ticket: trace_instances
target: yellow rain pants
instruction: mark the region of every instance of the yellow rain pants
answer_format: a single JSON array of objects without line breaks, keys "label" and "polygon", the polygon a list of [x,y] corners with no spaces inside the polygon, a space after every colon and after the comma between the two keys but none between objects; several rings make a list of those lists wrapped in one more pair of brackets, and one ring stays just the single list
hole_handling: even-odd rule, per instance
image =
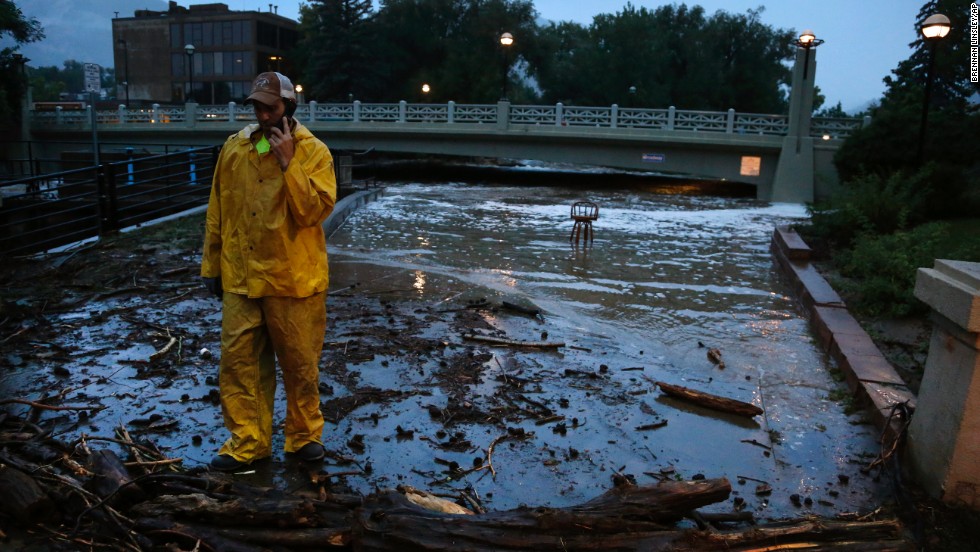
[{"label": "yellow rain pants", "polygon": [[239,461],[248,462],[271,456],[272,421],[276,383],[275,360],[280,364],[287,400],[287,408],[284,431],[286,452],[295,452],[309,442],[322,443],[323,418],[320,409],[318,387],[318,363],[322,350],[326,324],[326,291],[304,298],[278,297],[273,296],[253,298],[225,291],[223,298],[223,310],[219,383],[224,421],[232,436],[221,447],[219,454],[227,454]]}]

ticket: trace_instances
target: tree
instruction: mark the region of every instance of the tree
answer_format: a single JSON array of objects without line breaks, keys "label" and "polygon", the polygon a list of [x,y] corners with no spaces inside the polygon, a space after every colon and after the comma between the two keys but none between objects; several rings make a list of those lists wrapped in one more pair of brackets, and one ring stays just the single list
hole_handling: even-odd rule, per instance
[{"label": "tree", "polygon": [[[35,101],[57,101],[62,98],[61,94],[75,94],[84,92],[84,63],[74,60],[66,60],[61,68],[54,66],[47,66],[32,68],[30,82],[32,89],[32,96]],[[106,90],[115,90],[115,75],[114,68],[104,67],[101,72],[100,87]]]},{"label": "tree", "polygon": [[304,70],[302,80],[307,83],[308,97],[330,101],[347,101],[349,96],[360,97],[372,95],[368,91],[377,88],[376,69],[378,65],[378,54],[375,50],[376,38],[374,34],[372,4],[371,0],[313,0],[308,4],[301,4],[300,29],[302,38],[298,46],[298,57]]},{"label": "tree", "polygon": [[[396,99],[417,100],[419,87],[426,82],[432,86],[431,101],[486,102],[496,101],[500,96],[505,62],[510,67],[518,65],[536,42],[537,27],[534,21],[536,14],[530,1],[522,0],[385,0],[379,15],[379,29],[385,50],[394,54],[389,65],[390,74],[397,85],[393,90],[398,95]],[[505,52],[500,45],[499,36],[505,31],[515,35],[515,43]]]},{"label": "tree", "polygon": [[[872,123],[850,136],[835,156],[835,164],[842,181],[854,180],[868,173],[886,177],[898,171],[909,173],[925,170],[924,183],[929,196],[923,203],[927,218],[955,216],[969,212],[980,204],[980,186],[977,161],[980,157],[980,112],[968,102],[970,96],[980,91],[977,84],[970,82],[969,64],[962,62],[969,57],[969,0],[931,0],[924,4],[912,29],[917,39],[909,45],[915,49],[909,58],[900,62],[890,77],[885,77],[886,91],[878,106],[871,109]],[[928,130],[923,159],[918,159],[919,134],[930,51],[919,31],[922,22],[933,13],[945,13],[951,20],[951,32],[935,45],[935,64]]]},{"label": "tree", "polygon": [[[761,9],[733,15],[720,10],[708,18],[700,6],[669,5],[650,10],[627,3],[620,13],[596,15],[586,31],[570,22],[550,26],[542,31],[542,44],[551,51],[533,67],[546,101],[564,101],[587,105],[601,105],[634,103],[638,106],[720,110],[731,108],[741,111],[779,113],[786,111],[787,103],[783,87],[789,83],[790,72],[784,63],[792,57],[792,31],[773,28],[761,22]],[[636,86],[635,98],[626,97],[631,86]]]},{"label": "tree", "polygon": [[26,19],[20,9],[10,0],[0,0],[0,38],[9,33],[18,46],[0,50],[0,126],[6,126],[20,119],[20,102],[26,91],[26,84],[22,72],[26,62],[18,52],[20,45],[37,41],[44,38],[43,30],[36,19]]}]

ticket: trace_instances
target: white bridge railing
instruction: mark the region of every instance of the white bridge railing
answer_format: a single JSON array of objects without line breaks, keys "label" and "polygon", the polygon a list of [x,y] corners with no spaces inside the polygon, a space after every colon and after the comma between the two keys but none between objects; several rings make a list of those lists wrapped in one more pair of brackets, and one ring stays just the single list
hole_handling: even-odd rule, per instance
[{"label": "white bridge railing", "polygon": [[[506,128],[512,125],[645,129],[651,130],[714,132],[733,134],[768,135],[784,135],[788,133],[789,121],[786,115],[739,113],[732,108],[725,112],[624,107],[614,105],[607,107],[588,107],[557,105],[512,105],[506,102],[494,104],[411,104],[404,101],[394,104],[366,103],[320,104],[315,101],[299,105],[294,116],[305,123],[333,122],[371,123],[483,124]],[[226,105],[209,105],[163,106],[156,104],[147,109],[128,109],[123,104],[114,110],[98,110],[96,116],[98,125],[148,123],[198,125],[216,122],[250,122],[255,120],[251,108],[231,102]],[[868,122],[868,118],[812,118],[810,136],[827,139],[843,139]],[[88,105],[85,110],[32,111],[32,125],[43,127],[61,126],[74,127],[88,125],[91,117]]]}]

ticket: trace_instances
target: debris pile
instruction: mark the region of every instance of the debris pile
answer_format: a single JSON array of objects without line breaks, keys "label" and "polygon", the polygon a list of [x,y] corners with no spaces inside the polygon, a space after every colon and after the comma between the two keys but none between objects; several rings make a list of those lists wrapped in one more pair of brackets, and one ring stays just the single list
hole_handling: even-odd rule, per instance
[{"label": "debris pile", "polygon": [[[95,548],[114,550],[191,550],[230,551],[315,549],[386,550],[525,550],[548,549],[581,550],[745,550],[771,547],[864,550],[913,550],[896,521],[869,522],[810,520],[759,526],[745,525],[752,516],[697,513],[700,507],[728,499],[732,488],[726,479],[664,482],[641,487],[621,478],[618,485],[588,502],[565,508],[535,507],[496,512],[476,512],[461,503],[404,485],[363,497],[336,491],[336,483],[350,473],[309,472],[306,487],[289,492],[243,484],[230,475],[210,473],[205,469],[182,469],[179,458],[167,458],[147,439],[134,440],[120,427],[115,438],[88,437],[71,443],[61,442],[40,426],[22,418],[4,414],[0,420],[0,493],[0,520],[20,527],[14,547],[46,545],[56,549]],[[122,458],[110,448],[96,448],[97,441],[113,443],[127,451]],[[697,527],[681,528],[677,522],[690,519]],[[493,470],[488,452],[488,463],[472,468]]]}]

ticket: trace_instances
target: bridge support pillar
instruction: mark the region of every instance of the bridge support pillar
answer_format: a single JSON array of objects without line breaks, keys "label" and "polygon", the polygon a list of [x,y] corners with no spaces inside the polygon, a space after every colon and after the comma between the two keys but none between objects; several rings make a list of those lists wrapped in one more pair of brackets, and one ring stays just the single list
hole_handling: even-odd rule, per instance
[{"label": "bridge support pillar", "polygon": [[784,138],[771,190],[768,199],[773,202],[802,203],[812,202],[814,198],[814,142],[812,137],[800,137],[788,136]]},{"label": "bridge support pillar", "polygon": [[814,169],[813,140],[810,136],[811,121],[815,91],[816,49],[798,47],[793,68],[789,110],[789,126],[787,135],[784,139],[774,178],[769,201],[780,202],[804,203],[814,201]]}]

